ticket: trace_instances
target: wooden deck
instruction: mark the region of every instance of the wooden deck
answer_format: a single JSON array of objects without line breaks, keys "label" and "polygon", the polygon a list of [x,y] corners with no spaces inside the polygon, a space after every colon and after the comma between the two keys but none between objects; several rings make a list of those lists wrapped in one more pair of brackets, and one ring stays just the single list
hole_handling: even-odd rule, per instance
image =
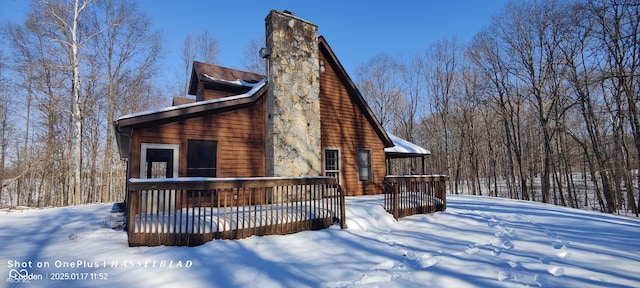
[{"label": "wooden deck", "polygon": [[442,175],[413,175],[409,176],[389,176],[385,177],[385,200],[384,206],[385,210],[392,214],[396,219],[417,214],[433,213],[434,212],[446,210],[446,185],[447,177]]},{"label": "wooden deck", "polygon": [[314,230],[326,228],[339,221],[342,228],[346,228],[344,200],[344,196],[335,179],[330,177],[277,178],[260,177],[256,178],[184,178],[158,179],[131,179],[128,184],[127,213],[127,227],[130,246],[156,246],[160,245],[177,246],[196,246],[215,239],[238,239],[256,235],[288,234],[308,230]]},{"label": "wooden deck", "polygon": [[[302,231],[324,229],[339,221],[342,229],[346,228],[344,193],[334,177],[318,177],[280,178],[258,177],[256,178],[181,178],[159,179],[129,179],[128,187],[126,222],[130,246],[196,246],[215,239],[238,239],[254,236],[296,233]],[[430,213],[446,210],[446,176],[436,175],[422,175],[418,176],[385,176],[384,208],[397,219],[416,214]]]}]

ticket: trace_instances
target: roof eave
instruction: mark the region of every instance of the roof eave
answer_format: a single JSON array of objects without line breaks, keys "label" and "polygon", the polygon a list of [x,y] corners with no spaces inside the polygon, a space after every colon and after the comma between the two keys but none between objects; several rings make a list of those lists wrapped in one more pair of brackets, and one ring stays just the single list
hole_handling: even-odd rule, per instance
[{"label": "roof eave", "polygon": [[131,142],[131,137],[134,129],[130,128],[119,127],[116,121],[113,122],[114,127],[115,135],[119,153],[121,159],[128,159],[130,154]]},{"label": "roof eave", "polygon": [[431,155],[429,152],[429,154],[413,153],[392,152],[385,152],[386,157],[389,158],[393,159],[398,158],[410,158],[425,157]]},{"label": "roof eave", "polygon": [[225,101],[223,97],[217,101],[213,101],[205,103],[191,103],[172,107],[173,109],[147,113],[141,115],[121,118],[115,121],[116,128],[121,128],[132,127],[159,122],[164,123],[171,122],[175,119],[185,119],[197,117],[203,113],[210,111],[224,109],[231,109],[255,102],[266,92],[266,85],[263,85],[251,95],[247,97],[238,98],[226,97],[228,98],[233,98]]}]

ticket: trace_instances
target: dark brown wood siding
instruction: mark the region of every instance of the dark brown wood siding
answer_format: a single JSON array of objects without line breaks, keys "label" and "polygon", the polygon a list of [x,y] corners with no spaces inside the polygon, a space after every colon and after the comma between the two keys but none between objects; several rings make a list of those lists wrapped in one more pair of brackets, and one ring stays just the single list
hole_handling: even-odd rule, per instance
[{"label": "dark brown wood siding", "polygon": [[242,91],[224,91],[208,89],[202,89],[202,100],[205,101],[218,99],[226,97],[233,96],[247,92],[250,89],[245,89]]},{"label": "dark brown wood siding", "polygon": [[251,106],[221,113],[210,115],[149,127],[135,129],[132,138],[132,154],[130,160],[131,168],[130,172],[132,178],[139,178],[141,151],[141,143],[179,144],[179,177],[185,177],[187,168],[187,139],[217,141],[217,177],[265,177],[264,116],[264,102],[262,98]]},{"label": "dark brown wood siding", "polygon": [[[338,77],[332,65],[326,64],[325,72],[320,74],[321,139],[323,148],[340,148],[341,177],[340,181],[347,196],[352,196],[372,194],[379,194],[383,192],[382,182],[386,174],[385,163],[384,144],[349,93],[345,83]],[[359,182],[357,158],[357,149],[371,149],[373,182]],[[325,63],[329,63],[321,52],[319,59]]]}]

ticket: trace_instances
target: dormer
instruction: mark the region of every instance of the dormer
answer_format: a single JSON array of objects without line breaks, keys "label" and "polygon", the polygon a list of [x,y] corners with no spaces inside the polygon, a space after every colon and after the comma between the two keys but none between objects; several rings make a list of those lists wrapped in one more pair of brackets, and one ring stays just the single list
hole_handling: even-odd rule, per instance
[{"label": "dormer", "polygon": [[257,83],[265,78],[264,75],[232,69],[196,61],[193,64],[188,94],[196,96],[196,101],[201,101],[212,100],[245,93],[252,89]]}]

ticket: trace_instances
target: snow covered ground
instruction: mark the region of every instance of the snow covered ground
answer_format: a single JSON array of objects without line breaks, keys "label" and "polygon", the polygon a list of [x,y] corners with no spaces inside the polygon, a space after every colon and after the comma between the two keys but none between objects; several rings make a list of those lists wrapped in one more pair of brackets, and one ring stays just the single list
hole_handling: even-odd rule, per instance
[{"label": "snow covered ground", "polygon": [[[335,225],[328,229],[281,236],[253,237],[241,240],[218,240],[196,247],[128,247],[125,232],[109,228],[114,224],[111,204],[105,204],[37,210],[0,212],[0,287],[190,287],[487,287],[640,287],[640,220],[535,203],[497,198],[449,195],[447,212],[407,217],[397,221],[382,209],[382,196],[347,197],[348,230],[341,230]],[[15,283],[26,279],[31,283]]]}]

